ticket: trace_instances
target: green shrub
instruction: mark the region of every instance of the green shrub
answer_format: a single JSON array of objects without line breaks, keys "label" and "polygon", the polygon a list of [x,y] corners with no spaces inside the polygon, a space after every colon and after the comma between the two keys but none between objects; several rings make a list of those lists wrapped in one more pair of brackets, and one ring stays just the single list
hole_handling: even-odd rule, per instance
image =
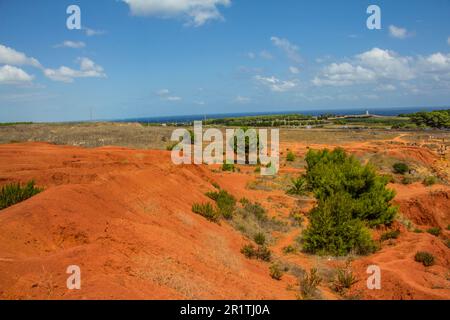
[{"label": "green shrub", "polygon": [[322,280],[322,279],[318,274],[318,273],[317,269],[313,268],[314,269],[311,269],[309,273],[304,273],[299,282],[300,282],[300,293],[302,298],[305,299],[313,299],[318,297],[318,291],[317,287],[321,284]]},{"label": "green shrub", "polygon": [[353,272],[350,267],[350,266],[349,262],[344,268],[338,268],[336,274],[333,285],[334,289],[339,293],[343,293],[347,288],[347,290],[349,289],[358,281],[353,273]]},{"label": "green shrub", "polygon": [[318,200],[323,200],[338,193],[349,194],[348,200],[352,203],[352,218],[363,220],[371,227],[386,224],[390,224],[394,219],[397,209],[390,204],[395,195],[394,191],[386,188],[388,181],[386,177],[378,175],[373,167],[369,164],[363,166],[355,157],[347,155],[343,149],[337,148],[332,151],[326,150],[318,151],[310,150],[306,155],[307,169],[306,178],[308,187],[312,190]]},{"label": "green shrub", "polygon": [[250,259],[255,257],[256,255],[256,250],[253,244],[246,244],[248,245],[244,245],[241,249],[241,253],[246,257]]},{"label": "green shrub", "polygon": [[288,151],[286,158],[287,161],[290,162],[296,161],[295,160],[296,156],[295,155],[292,151]]},{"label": "green shrub", "polygon": [[427,232],[435,236],[439,236],[441,233],[441,228],[437,227],[435,227],[427,229]]},{"label": "green shrub", "polygon": [[423,181],[423,184],[426,186],[431,186],[437,183],[437,178],[434,176],[430,176],[426,177]]},{"label": "green shrub", "polygon": [[447,247],[450,248],[450,239],[446,239],[445,242],[444,242]]},{"label": "green shrub", "polygon": [[244,209],[248,214],[252,215],[261,221],[265,221],[268,219],[266,210],[258,203],[253,203],[249,202],[244,204]]},{"label": "green shrub", "polygon": [[219,214],[214,210],[213,206],[209,203],[202,204],[194,203],[192,207],[192,211],[197,214],[201,215],[204,217],[208,220],[214,222],[218,222],[219,218]]},{"label": "green shrub", "polygon": [[277,280],[281,280],[283,273],[278,264],[272,264],[269,269],[270,276],[274,279]]},{"label": "green shrub", "polygon": [[256,252],[256,257],[261,260],[264,261],[269,262],[271,259],[271,254],[272,254],[270,250],[265,246],[259,246]]},{"label": "green shrub", "polygon": [[285,247],[284,246],[282,250],[284,254],[291,254],[296,252],[296,249],[291,245],[289,245]]},{"label": "green shrub", "polygon": [[406,176],[405,176],[401,179],[401,183],[404,185],[409,185],[415,182],[415,181],[412,177]]},{"label": "green shrub", "polygon": [[333,151],[325,150],[319,151],[309,150],[306,157],[307,169],[306,178],[308,186],[312,189],[317,199],[317,204],[310,213],[310,224],[304,233],[303,240],[303,249],[308,252],[322,254],[345,255],[352,251],[362,255],[374,252],[376,247],[366,226],[373,227],[383,224],[388,225],[394,220],[397,208],[392,206],[391,202],[395,195],[394,191],[386,188],[388,182],[385,177],[377,175],[374,168],[368,164],[364,166],[355,158],[346,154],[344,150],[337,148]]},{"label": "green shrub", "polygon": [[235,171],[235,167],[234,164],[232,164],[224,163],[222,166],[222,171],[228,171],[233,172]]},{"label": "green shrub", "polygon": [[217,192],[207,192],[206,195],[208,197],[216,202],[218,209],[218,213],[226,219],[231,219],[233,215],[235,209],[236,203],[236,199],[226,191],[225,190],[221,190]]},{"label": "green shrub", "polygon": [[389,231],[382,234],[380,238],[381,241],[385,241],[391,239],[397,239],[400,234],[400,230],[396,230],[392,231]]},{"label": "green shrub", "polygon": [[413,233],[423,233],[423,231],[421,229],[417,228],[416,227],[413,231],[415,232]]},{"label": "green shrub", "polygon": [[434,256],[430,253],[422,251],[423,252],[417,252],[415,256],[415,261],[418,262],[422,263],[425,266],[432,266],[434,263]]},{"label": "green shrub", "polygon": [[255,243],[262,246],[263,245],[264,245],[266,241],[266,238],[264,234],[265,233],[259,232],[256,235],[255,233],[254,239]]},{"label": "green shrub", "polygon": [[257,248],[252,244],[246,244],[248,245],[244,245],[241,249],[241,253],[245,256],[250,259],[254,258],[262,260],[267,262],[271,260],[271,252],[267,247],[263,246],[258,246]]},{"label": "green shrub", "polygon": [[394,173],[399,174],[404,174],[408,172],[410,170],[408,165],[404,163],[396,163],[393,165],[393,169]]},{"label": "green shrub", "polygon": [[291,186],[287,191],[287,194],[294,195],[303,195],[305,194],[307,190],[307,186],[306,179],[303,177],[299,177],[291,180],[292,185]]},{"label": "green shrub", "polygon": [[23,201],[43,191],[43,189],[35,187],[35,183],[32,179],[24,187],[19,183],[8,184],[2,187],[0,191],[0,210],[4,209],[8,207]]},{"label": "green shrub", "polygon": [[303,249],[307,252],[319,254],[332,254],[338,256],[347,255],[349,252],[354,251],[359,254],[368,254],[374,252],[376,248],[368,230],[362,221],[352,217],[354,204],[348,194],[343,193],[339,193],[320,201],[318,205],[310,213],[310,224],[303,234]]},{"label": "green shrub", "polygon": [[450,230],[450,224],[448,225],[447,226],[447,230]]}]

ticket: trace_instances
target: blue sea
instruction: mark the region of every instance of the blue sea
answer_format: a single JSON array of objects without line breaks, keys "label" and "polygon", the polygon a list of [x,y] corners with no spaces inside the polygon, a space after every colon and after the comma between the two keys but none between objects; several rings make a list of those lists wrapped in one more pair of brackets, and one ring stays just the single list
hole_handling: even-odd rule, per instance
[{"label": "blue sea", "polygon": [[301,114],[315,116],[328,113],[330,114],[343,115],[352,115],[365,114],[367,110],[371,114],[389,116],[395,116],[401,114],[413,113],[422,111],[445,110],[450,108],[450,107],[399,107],[395,108],[375,108],[371,109],[366,108],[338,109],[319,109],[309,110],[287,111],[265,112],[228,113],[214,114],[169,116],[168,116],[133,118],[116,120],[118,122],[133,122],[156,123],[184,123],[198,120],[227,118],[264,115],[291,114]]}]

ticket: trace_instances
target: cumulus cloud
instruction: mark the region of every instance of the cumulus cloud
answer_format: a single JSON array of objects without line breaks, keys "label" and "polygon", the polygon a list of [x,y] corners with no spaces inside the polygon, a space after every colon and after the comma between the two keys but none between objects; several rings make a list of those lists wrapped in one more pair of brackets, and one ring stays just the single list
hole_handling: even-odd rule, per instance
[{"label": "cumulus cloud", "polygon": [[170,90],[166,89],[161,89],[156,92],[156,94],[163,100],[174,102],[181,101],[182,99],[181,97],[177,96],[171,94]]},{"label": "cumulus cloud", "polygon": [[7,65],[0,67],[0,84],[8,84],[27,83],[31,82],[33,80],[33,76],[30,75],[20,68],[8,65]]},{"label": "cumulus cloud", "polygon": [[294,66],[290,66],[289,69],[289,71],[293,74],[298,74],[300,73],[300,69]]},{"label": "cumulus cloud", "polygon": [[297,85],[298,84],[294,81],[286,80],[281,80],[273,76],[271,77],[265,77],[258,75],[254,77],[256,81],[257,81],[261,84],[268,87],[271,91],[278,92],[285,92],[290,90],[296,87]]},{"label": "cumulus cloud", "polygon": [[78,49],[86,47],[86,45],[84,42],[80,41],[78,42],[68,40],[54,46],[56,48],[63,48],[61,47],[69,48]]},{"label": "cumulus cloud", "polygon": [[319,86],[323,85],[344,86],[374,82],[383,79],[406,81],[416,78],[416,71],[413,67],[413,58],[400,56],[394,52],[377,48],[374,48],[370,50],[355,56],[353,60],[349,62],[337,63],[333,63],[323,68],[320,74],[313,79],[313,83]]},{"label": "cumulus cloud", "polygon": [[231,4],[231,0],[121,0],[129,5],[131,13],[138,16],[155,16],[164,18],[183,17],[188,20],[188,24],[196,26],[200,26],[211,20],[224,20],[218,8],[219,6],[223,6],[227,7]]},{"label": "cumulus cloud", "polygon": [[28,65],[36,67],[41,67],[41,65],[37,59],[31,57],[27,57],[24,53],[20,52],[17,51],[9,47],[0,44],[0,64],[5,64],[19,66],[24,65]]},{"label": "cumulus cloud", "polygon": [[73,82],[75,78],[102,78],[107,77],[102,67],[96,64],[88,58],[84,57],[78,59],[77,61],[80,65],[80,69],[76,70],[62,65],[59,69],[44,69],[44,75],[53,81],[57,81],[69,83]]},{"label": "cumulus cloud", "polygon": [[395,26],[396,25],[390,25],[389,28],[389,32],[392,37],[400,39],[404,39],[409,36],[410,36],[410,33],[408,33],[407,29]]},{"label": "cumulus cloud", "polygon": [[296,63],[300,63],[301,62],[301,58],[299,53],[299,49],[296,45],[292,44],[289,40],[273,36],[272,38],[271,36],[271,40],[273,44],[274,45],[285,52],[285,53],[290,60]]}]

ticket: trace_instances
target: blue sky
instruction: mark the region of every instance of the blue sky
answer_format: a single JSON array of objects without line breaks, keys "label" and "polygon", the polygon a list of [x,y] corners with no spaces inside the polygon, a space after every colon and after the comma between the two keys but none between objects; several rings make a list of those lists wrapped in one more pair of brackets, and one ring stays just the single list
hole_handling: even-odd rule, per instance
[{"label": "blue sky", "polygon": [[[387,1],[211,0],[100,0],[93,1],[37,0],[0,0],[0,121],[65,121],[90,119],[90,111],[97,120],[154,116],[347,108],[374,108],[450,105],[450,0]],[[382,30],[369,30],[366,26],[367,8],[372,3],[381,8]],[[73,3],[81,8],[81,30],[68,30],[66,8]]]}]

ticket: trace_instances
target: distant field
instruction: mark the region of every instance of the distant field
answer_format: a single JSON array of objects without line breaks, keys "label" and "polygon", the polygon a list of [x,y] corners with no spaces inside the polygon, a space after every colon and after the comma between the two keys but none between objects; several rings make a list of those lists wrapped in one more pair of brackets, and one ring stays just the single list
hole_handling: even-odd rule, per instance
[{"label": "distant field", "polygon": [[[157,149],[164,150],[170,143],[170,136],[175,127],[149,126],[144,126],[138,123],[66,123],[62,124],[17,124],[5,126],[0,126],[0,144],[34,141],[48,142],[57,144],[79,146],[92,148],[111,145],[142,149]],[[370,140],[388,140],[407,132],[407,140],[411,142],[426,140],[433,136],[439,139],[445,138],[449,139],[450,133],[443,131],[403,131],[380,129],[330,129],[316,128],[312,129],[280,128],[280,142],[301,142],[315,144],[340,144],[348,142],[362,142]]]}]

